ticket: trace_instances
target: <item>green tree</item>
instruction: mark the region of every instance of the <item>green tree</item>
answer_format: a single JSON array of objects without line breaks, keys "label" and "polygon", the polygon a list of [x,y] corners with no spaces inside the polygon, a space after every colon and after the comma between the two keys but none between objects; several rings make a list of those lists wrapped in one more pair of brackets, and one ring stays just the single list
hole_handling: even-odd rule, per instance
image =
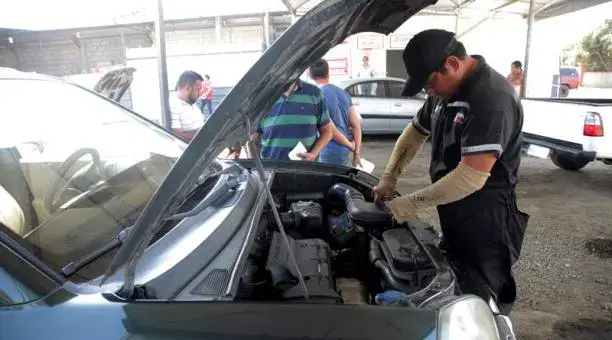
[{"label": "green tree", "polygon": [[596,30],[584,37],[580,45],[582,51],[581,52],[578,57],[578,61],[584,63],[586,66],[587,71],[596,72],[612,72],[612,20],[608,19]]}]

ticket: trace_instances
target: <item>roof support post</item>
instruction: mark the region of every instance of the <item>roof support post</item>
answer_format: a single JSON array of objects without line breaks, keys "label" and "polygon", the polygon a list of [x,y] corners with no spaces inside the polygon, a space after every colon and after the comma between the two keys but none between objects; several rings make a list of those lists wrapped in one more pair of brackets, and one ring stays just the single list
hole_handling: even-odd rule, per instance
[{"label": "roof support post", "polygon": [[461,13],[461,9],[458,8],[456,11],[455,18],[455,27],[454,32],[455,30],[455,35],[459,34],[459,28]]},{"label": "roof support post", "polygon": [[264,50],[268,49],[270,46],[270,14],[267,10],[264,14],[263,20],[263,24],[264,44]]},{"label": "roof support post", "polygon": [[163,0],[157,0],[157,11],[155,19],[155,31],[158,67],[160,91],[160,101],[162,113],[162,126],[171,131],[171,116],[169,104],[169,88],[167,74],[166,45],[165,28],[163,14]]},{"label": "roof support post", "polygon": [[222,42],[222,19],[220,16],[216,16],[215,19],[215,38],[216,44],[221,44]]},{"label": "roof support post", "polygon": [[535,16],[535,0],[530,0],[527,31],[526,44],[525,56],[523,66],[523,83],[521,87],[520,97],[526,97],[528,70],[529,66],[530,48],[531,50],[532,33]]}]

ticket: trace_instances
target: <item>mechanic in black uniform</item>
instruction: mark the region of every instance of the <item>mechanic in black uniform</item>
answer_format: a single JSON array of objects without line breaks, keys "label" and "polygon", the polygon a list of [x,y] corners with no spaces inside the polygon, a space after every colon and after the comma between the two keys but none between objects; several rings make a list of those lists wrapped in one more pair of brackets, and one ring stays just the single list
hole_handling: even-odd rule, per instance
[{"label": "mechanic in black uniform", "polygon": [[[416,213],[424,208],[437,206],[443,237],[441,247],[456,266],[462,292],[476,294],[486,299],[488,293],[494,298],[503,314],[509,314],[516,297],[516,288],[511,266],[518,260],[528,217],[517,208],[515,195],[522,142],[521,132],[523,121],[522,107],[515,91],[503,76],[491,68],[481,56],[467,55],[463,44],[457,41],[453,33],[442,30],[426,30],[414,36],[403,51],[403,59],[409,76],[401,95],[410,97],[425,88],[429,95],[424,105],[398,139],[379,183],[374,189],[374,199],[378,202],[384,201],[394,218],[400,222],[417,217]],[[401,172],[414,157],[429,136],[431,137],[432,151],[430,170],[432,185],[408,195],[395,197],[397,179]],[[477,288],[489,287],[484,293]],[[480,280],[481,284],[474,284],[474,280]]]}]

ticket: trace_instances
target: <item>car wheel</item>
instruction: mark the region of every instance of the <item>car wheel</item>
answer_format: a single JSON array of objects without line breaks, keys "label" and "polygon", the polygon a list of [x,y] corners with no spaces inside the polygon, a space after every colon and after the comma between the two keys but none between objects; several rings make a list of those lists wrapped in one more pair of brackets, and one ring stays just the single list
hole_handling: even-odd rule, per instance
[{"label": "car wheel", "polygon": [[559,97],[564,98],[568,97],[570,89],[568,85],[564,84],[559,87]]},{"label": "car wheel", "polygon": [[575,156],[571,154],[557,151],[552,151],[550,157],[554,164],[563,169],[571,171],[576,171],[581,169],[587,165],[590,161],[589,160],[579,156]]}]

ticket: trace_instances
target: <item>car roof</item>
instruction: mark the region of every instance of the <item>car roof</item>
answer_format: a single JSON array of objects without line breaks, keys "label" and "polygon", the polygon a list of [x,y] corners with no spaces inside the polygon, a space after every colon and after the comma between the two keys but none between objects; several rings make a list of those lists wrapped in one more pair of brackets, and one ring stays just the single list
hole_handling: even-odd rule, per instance
[{"label": "car roof", "polygon": [[26,72],[20,71],[16,69],[7,67],[0,67],[0,79],[9,79],[16,80],[14,79],[23,80],[41,80],[54,81],[65,82],[62,79],[47,75],[35,73],[36,72]]},{"label": "car roof", "polygon": [[351,79],[340,81],[338,84],[338,86],[345,88],[352,85],[359,83],[365,82],[380,81],[394,81],[405,82],[405,79],[394,77],[374,77],[370,78]]}]

